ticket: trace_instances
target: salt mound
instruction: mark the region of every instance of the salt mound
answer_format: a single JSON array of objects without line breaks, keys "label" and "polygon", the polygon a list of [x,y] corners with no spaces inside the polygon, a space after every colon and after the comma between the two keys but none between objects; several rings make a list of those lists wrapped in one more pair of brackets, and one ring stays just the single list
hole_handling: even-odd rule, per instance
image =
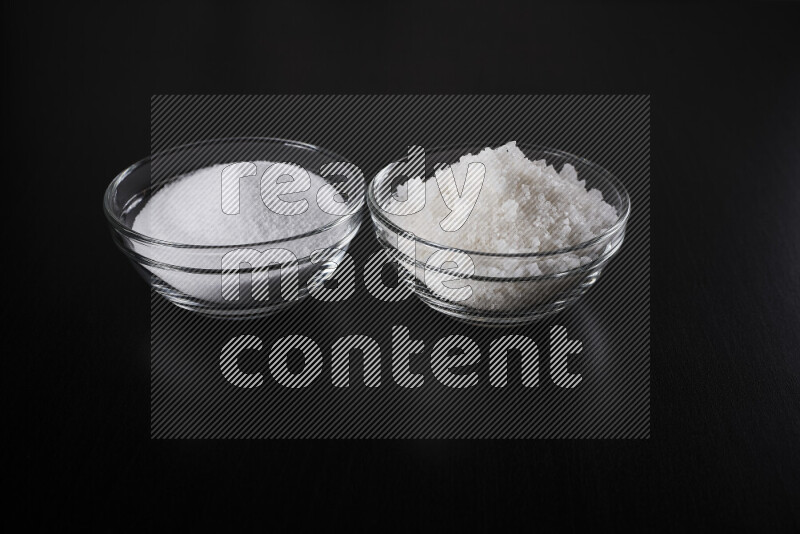
[{"label": "salt mound", "polygon": [[260,178],[274,162],[256,161],[256,174],[240,178],[240,214],[232,216],[223,212],[221,205],[222,193],[221,177],[223,170],[230,164],[219,164],[197,170],[177,178],[154,194],[145,205],[134,221],[133,230],[150,237],[166,241],[202,246],[237,245],[282,239],[312,231],[336,219],[336,216],[322,211],[317,204],[316,197],[320,188],[327,184],[325,179],[313,173],[309,173],[311,187],[307,191],[281,195],[286,202],[295,202],[305,198],[308,207],[304,213],[290,216],[275,213],[267,208],[262,200],[260,192]]},{"label": "salt mound", "polygon": [[[579,180],[575,168],[566,162],[559,173],[544,160],[530,161],[513,141],[496,149],[486,148],[475,154],[464,155],[458,162],[451,165],[459,191],[463,191],[467,168],[470,163],[479,162],[485,166],[485,175],[482,188],[471,214],[461,228],[453,232],[444,231],[439,223],[452,211],[445,205],[436,178],[425,180],[425,207],[419,212],[409,215],[388,215],[395,224],[421,238],[453,248],[483,252],[512,253],[531,253],[551,251],[575,246],[601,235],[614,225],[618,218],[615,208],[604,201],[601,193],[598,189],[586,190],[585,180]],[[435,172],[437,178],[451,170],[444,168]],[[576,257],[576,262],[583,263],[588,260]]]}]

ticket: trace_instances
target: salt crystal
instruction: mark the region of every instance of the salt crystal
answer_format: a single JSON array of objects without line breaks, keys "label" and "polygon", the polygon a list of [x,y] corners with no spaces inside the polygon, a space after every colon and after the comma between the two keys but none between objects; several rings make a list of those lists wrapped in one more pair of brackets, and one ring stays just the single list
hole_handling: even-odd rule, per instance
[{"label": "salt crystal", "polygon": [[[397,225],[421,238],[444,246],[470,251],[508,253],[537,253],[573,247],[602,234],[614,225],[618,217],[615,208],[603,201],[601,192],[595,189],[587,191],[584,181],[579,181],[574,167],[566,162],[560,173],[544,160],[530,161],[513,141],[496,149],[485,148],[476,155],[467,154],[450,166],[461,190],[469,163],[480,162],[485,166],[485,175],[481,192],[469,217],[459,230],[450,233],[442,229],[439,224],[451,211],[443,202],[436,178],[425,180],[425,207],[419,212],[408,215],[389,215]],[[450,170],[440,169],[435,178]]]},{"label": "salt crystal", "polygon": [[[515,254],[521,257],[500,258],[482,255],[472,255],[476,276],[495,279],[524,278],[519,281],[497,281],[469,280],[472,295],[460,304],[479,309],[503,311],[534,306],[544,307],[574,290],[574,286],[586,282],[584,273],[553,278],[548,276],[582,268],[590,269],[592,264],[603,252],[605,245],[550,256],[526,258],[524,254],[551,252],[580,245],[605,233],[617,222],[619,215],[614,207],[604,201],[600,190],[587,190],[585,180],[580,180],[574,167],[566,162],[559,172],[544,160],[530,161],[513,141],[496,149],[486,148],[475,154],[467,154],[451,166],[437,169],[434,176],[424,181],[425,202],[424,209],[408,215],[387,214],[397,226],[421,239],[442,246],[469,252]],[[438,180],[442,173],[453,172],[460,191],[462,191],[469,163],[480,162],[486,167],[482,189],[468,218],[457,231],[446,231],[439,225],[451,212],[439,192]],[[420,241],[416,248],[416,260],[424,265],[435,249]],[[406,266],[424,284],[425,270]],[[420,176],[411,179],[421,181]]]}]

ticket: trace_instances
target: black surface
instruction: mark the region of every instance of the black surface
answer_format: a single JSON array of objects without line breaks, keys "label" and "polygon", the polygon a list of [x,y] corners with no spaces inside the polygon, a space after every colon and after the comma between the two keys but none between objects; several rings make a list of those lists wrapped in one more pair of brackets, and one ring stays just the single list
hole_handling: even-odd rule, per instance
[{"label": "black surface", "polygon": [[[796,3],[763,3],[747,7],[615,5],[518,8],[466,6],[440,11],[417,5],[352,12],[301,6],[282,14],[267,5],[237,8],[203,5],[187,10],[141,7],[123,14],[112,6],[84,11],[20,3],[4,11],[5,85],[12,90],[4,105],[4,128],[15,172],[21,173],[5,202],[23,217],[5,229],[11,246],[39,259],[25,264],[20,281],[7,277],[20,326],[13,324],[16,336],[35,340],[18,350],[9,344],[6,358],[24,361],[24,514],[29,522],[116,528],[222,518],[230,526],[246,521],[284,530],[312,520],[378,528],[393,526],[446,528],[460,520],[495,530],[521,519],[527,528],[631,525],[675,529],[715,525],[785,530],[798,527],[800,363],[800,118]],[[651,437],[649,441],[298,442],[149,441],[149,296],[145,286],[110,242],[100,207],[104,186],[121,168],[149,153],[149,95],[179,93],[397,93],[652,93],[652,288]]]}]

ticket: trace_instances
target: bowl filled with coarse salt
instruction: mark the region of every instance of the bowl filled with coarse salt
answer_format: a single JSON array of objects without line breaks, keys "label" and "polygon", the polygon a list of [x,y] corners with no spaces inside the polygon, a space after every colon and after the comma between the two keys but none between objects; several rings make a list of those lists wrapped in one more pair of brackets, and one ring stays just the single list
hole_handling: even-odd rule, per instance
[{"label": "bowl filled with coarse salt", "polygon": [[324,291],[324,284],[342,261],[347,261],[345,252],[358,230],[364,209],[364,180],[360,170],[343,157],[325,149],[302,142],[267,138],[229,138],[197,142],[157,153],[128,167],[111,182],[104,195],[104,210],[116,243],[156,292],[178,307],[213,316],[234,319],[262,317],[279,311],[316,292]]},{"label": "bowl filled with coarse salt", "polygon": [[630,199],[624,187],[609,171],[581,157],[547,147],[511,143],[496,147],[462,146],[426,150],[411,146],[407,159],[390,164],[378,172],[367,188],[367,203],[378,239],[400,266],[398,273],[402,283],[409,283],[416,295],[433,309],[476,325],[499,326],[522,324],[556,313],[577,301],[599,278],[602,271],[621,248],[630,211]]}]

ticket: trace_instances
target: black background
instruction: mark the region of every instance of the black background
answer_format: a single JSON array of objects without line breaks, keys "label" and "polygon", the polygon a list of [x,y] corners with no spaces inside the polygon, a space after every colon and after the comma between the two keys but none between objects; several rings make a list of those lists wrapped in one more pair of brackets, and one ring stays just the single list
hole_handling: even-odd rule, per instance
[{"label": "black background", "polygon": [[[800,11],[795,3],[765,3],[749,6],[637,5],[480,6],[462,3],[444,10],[408,3],[348,11],[302,4],[279,10],[271,5],[115,8],[46,7],[29,2],[5,8],[4,131],[16,179],[6,175],[6,205],[16,217],[6,223],[7,246],[35,258],[6,276],[12,335],[27,341],[23,350],[8,344],[7,359],[22,363],[25,452],[8,467],[24,467],[24,510],[27,522],[119,528],[222,518],[229,527],[243,521],[285,530],[312,521],[356,527],[452,527],[457,521],[497,530],[512,523],[529,528],[631,525],[674,528],[716,525],[798,528],[800,401],[800,270],[800,115],[796,28]],[[149,338],[149,296],[145,286],[110,242],[100,206],[104,187],[121,168],[149,153],[149,95],[161,93],[640,93],[652,95],[652,248],[651,439],[644,441],[353,442],[339,441],[149,441],[149,362],[141,357]]]}]

